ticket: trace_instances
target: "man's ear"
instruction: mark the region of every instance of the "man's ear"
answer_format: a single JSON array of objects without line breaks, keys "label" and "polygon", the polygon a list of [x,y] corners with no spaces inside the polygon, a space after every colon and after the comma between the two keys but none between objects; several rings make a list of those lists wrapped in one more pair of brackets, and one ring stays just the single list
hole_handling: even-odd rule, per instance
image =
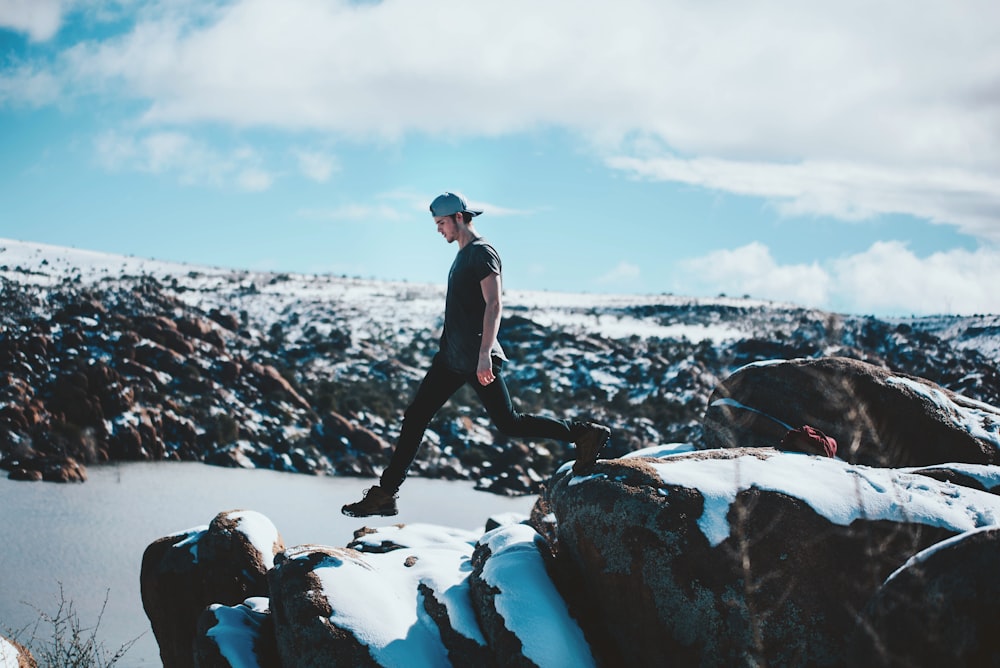
[{"label": "man's ear", "polygon": [[454,214],[454,219],[456,223],[461,224],[466,222],[464,213],[460,212],[456,212],[458,213]]}]

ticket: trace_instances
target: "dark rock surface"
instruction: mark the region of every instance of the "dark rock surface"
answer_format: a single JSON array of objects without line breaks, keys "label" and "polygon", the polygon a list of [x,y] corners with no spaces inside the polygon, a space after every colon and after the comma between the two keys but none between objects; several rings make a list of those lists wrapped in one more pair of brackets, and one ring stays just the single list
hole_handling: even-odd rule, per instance
[{"label": "dark rock surface", "polygon": [[995,575],[997,561],[1000,556],[1000,528],[992,527],[964,534],[915,556],[878,589],[859,620],[852,658],[869,666],[913,666],[917,665],[988,666],[1000,664],[1000,640],[994,626],[1000,618],[1000,580]]}]

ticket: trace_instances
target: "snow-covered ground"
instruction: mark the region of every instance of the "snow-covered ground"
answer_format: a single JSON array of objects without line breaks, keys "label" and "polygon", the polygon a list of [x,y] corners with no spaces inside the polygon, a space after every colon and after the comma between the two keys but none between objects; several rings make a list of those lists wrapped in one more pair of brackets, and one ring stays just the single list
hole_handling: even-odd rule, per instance
[{"label": "snow-covered ground", "polygon": [[[266,273],[181,264],[0,238],[0,276],[17,283],[51,287],[71,279],[94,286],[125,276],[148,276],[183,289],[182,300],[201,307],[218,306],[216,296],[249,293],[254,294],[252,315],[262,319],[283,313],[291,303],[335,304],[373,322],[373,330],[362,332],[362,338],[375,336],[391,322],[403,329],[440,320],[443,310],[444,286],[368,280],[324,275]],[[545,327],[557,327],[616,339],[634,337],[686,338],[693,341],[709,340],[715,342],[735,339],[748,333],[736,323],[684,323],[664,324],[627,314],[632,309],[647,307],[712,306],[749,309],[760,308],[794,309],[793,305],[756,300],[720,297],[694,299],[669,295],[625,295],[528,291],[508,291],[505,295],[506,308]]]}]

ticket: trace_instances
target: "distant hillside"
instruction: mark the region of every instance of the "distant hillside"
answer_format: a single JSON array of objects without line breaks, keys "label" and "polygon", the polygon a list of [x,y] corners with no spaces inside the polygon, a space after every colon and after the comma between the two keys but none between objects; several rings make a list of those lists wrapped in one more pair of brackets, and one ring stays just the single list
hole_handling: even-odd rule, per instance
[{"label": "distant hillside", "polygon": [[[0,345],[0,466],[25,476],[60,477],[46,470],[70,456],[85,464],[110,460],[183,459],[315,473],[373,475],[384,465],[404,408],[436,349],[444,301],[443,287],[358,280],[344,277],[246,272],[166,263],[0,239],[0,278],[3,287]],[[675,440],[701,444],[701,417],[716,383],[744,364],[764,359],[838,355],[856,358],[922,377],[974,399],[1000,405],[1000,316],[881,319],[837,314],[759,300],[509,292],[500,337],[511,359],[505,375],[521,409],[604,420],[616,429],[609,456]],[[491,491],[526,493],[570,455],[560,443],[510,441],[495,433],[470,390],[461,392],[433,421],[413,472],[429,476],[472,479]]]}]

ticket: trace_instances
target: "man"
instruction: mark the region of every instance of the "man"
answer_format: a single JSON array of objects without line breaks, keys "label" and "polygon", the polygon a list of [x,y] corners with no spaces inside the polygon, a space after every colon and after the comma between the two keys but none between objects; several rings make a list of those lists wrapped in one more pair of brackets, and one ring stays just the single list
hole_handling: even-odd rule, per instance
[{"label": "man", "polygon": [[437,230],[448,243],[458,242],[459,249],[449,273],[444,327],[439,350],[405,414],[396,447],[378,485],[370,488],[361,501],[343,506],[342,513],[355,517],[397,515],[396,494],[415,457],[427,426],[437,411],[467,382],[473,387],[496,427],[505,435],[529,438],[548,438],[576,444],[576,461],[572,470],[577,474],[584,473],[594,464],[601,449],[610,437],[610,429],[602,425],[519,413],[514,408],[501,372],[506,356],[497,339],[502,313],[501,290],[501,263],[497,252],[477,233],[472,220],[483,211],[471,210],[462,196],[454,193],[444,193],[433,200],[430,208]]}]

